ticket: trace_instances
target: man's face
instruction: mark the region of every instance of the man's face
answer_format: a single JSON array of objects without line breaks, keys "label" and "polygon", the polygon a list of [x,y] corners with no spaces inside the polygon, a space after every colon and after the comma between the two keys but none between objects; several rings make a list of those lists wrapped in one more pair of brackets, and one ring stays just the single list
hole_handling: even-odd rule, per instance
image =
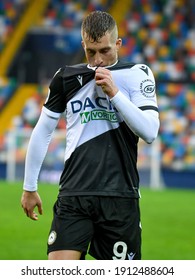
[{"label": "man's face", "polygon": [[101,63],[101,67],[106,66],[112,65],[113,64],[117,61],[118,57],[118,51],[122,43],[121,39],[114,40],[113,35],[112,37],[111,33],[107,33],[97,42],[91,42],[89,38],[88,39],[86,35],[84,32],[83,37],[82,45],[84,49],[86,58],[90,66],[94,67],[100,65]]}]

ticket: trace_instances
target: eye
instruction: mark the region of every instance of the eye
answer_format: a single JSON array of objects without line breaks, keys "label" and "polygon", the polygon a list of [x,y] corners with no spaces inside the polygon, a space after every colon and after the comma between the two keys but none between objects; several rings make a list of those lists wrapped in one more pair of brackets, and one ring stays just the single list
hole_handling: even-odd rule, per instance
[{"label": "eye", "polygon": [[95,55],[95,51],[91,50],[88,50],[87,52],[89,56],[94,56]]},{"label": "eye", "polygon": [[108,48],[101,50],[101,53],[104,54],[108,53],[110,49]]}]

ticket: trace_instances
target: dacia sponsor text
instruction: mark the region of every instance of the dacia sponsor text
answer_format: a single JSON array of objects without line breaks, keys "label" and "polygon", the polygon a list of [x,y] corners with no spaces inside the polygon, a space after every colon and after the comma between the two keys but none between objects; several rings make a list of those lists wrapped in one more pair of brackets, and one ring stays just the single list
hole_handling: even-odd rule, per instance
[{"label": "dacia sponsor text", "polygon": [[96,120],[106,120],[112,122],[117,122],[117,118],[115,113],[117,109],[115,109],[110,101],[108,101],[106,97],[101,97],[97,96],[93,101],[88,97],[82,102],[81,100],[75,100],[71,102],[71,109],[73,114],[78,113],[80,114],[81,122],[83,124]]}]

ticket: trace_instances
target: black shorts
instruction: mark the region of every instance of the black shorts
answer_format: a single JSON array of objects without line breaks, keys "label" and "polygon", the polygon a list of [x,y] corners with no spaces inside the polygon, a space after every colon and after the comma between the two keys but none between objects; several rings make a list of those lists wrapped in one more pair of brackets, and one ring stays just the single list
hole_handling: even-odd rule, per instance
[{"label": "black shorts", "polygon": [[48,240],[48,252],[60,250],[74,250],[82,252],[82,259],[87,252],[96,259],[100,260],[135,259],[141,259],[141,232],[140,219],[139,200],[137,199],[114,197],[80,196],[82,197],[59,197],[54,206],[54,216]]}]

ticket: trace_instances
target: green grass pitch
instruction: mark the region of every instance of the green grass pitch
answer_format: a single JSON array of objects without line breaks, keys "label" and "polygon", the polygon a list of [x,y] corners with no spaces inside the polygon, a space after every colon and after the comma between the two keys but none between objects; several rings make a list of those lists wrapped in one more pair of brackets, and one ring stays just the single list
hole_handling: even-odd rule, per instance
[{"label": "green grass pitch", "polygon": [[[142,259],[147,260],[195,260],[195,190],[166,189],[160,190],[152,190],[148,188],[141,187],[141,191],[142,197],[140,201],[143,233],[142,236]],[[52,208],[58,192],[58,187],[53,185],[40,184],[39,190],[43,203],[43,215],[39,217],[39,221],[33,221],[27,218],[24,214],[20,204],[20,200],[22,191],[22,183],[18,182],[14,183],[9,183],[4,181],[0,181],[0,260],[42,260],[47,259],[46,250],[46,243],[52,217]]]}]

